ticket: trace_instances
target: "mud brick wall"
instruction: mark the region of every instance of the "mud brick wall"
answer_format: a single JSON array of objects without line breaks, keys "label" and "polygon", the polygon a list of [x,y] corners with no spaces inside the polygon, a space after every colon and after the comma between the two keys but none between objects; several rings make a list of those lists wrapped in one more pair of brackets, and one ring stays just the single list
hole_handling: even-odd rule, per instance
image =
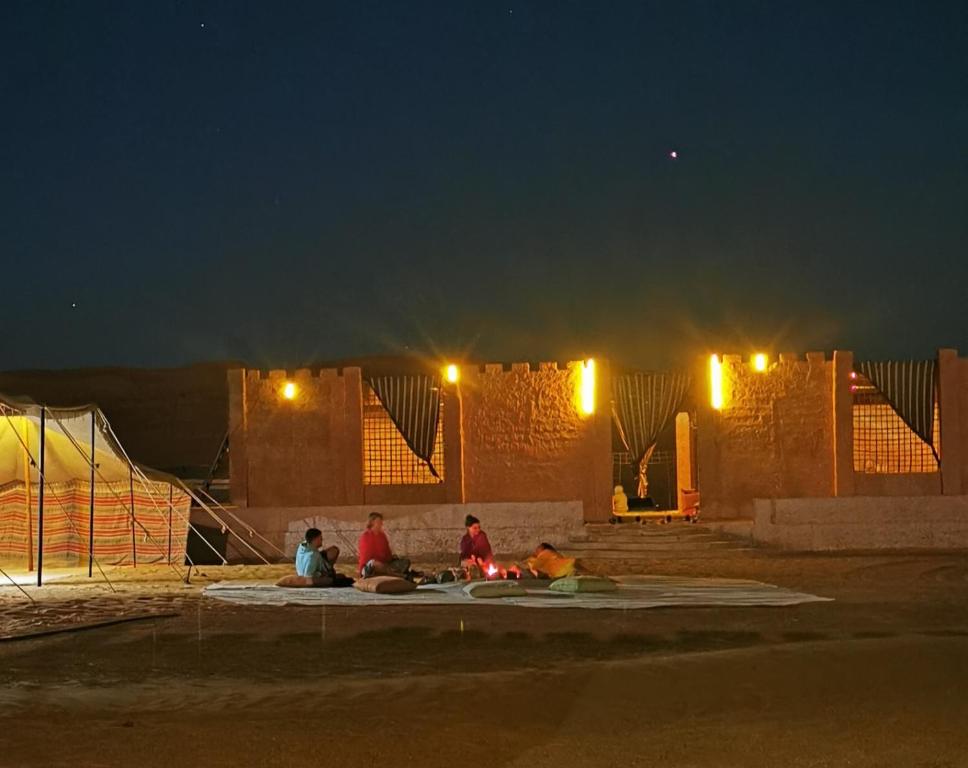
[{"label": "mud brick wall", "polygon": [[[229,371],[228,381],[231,440],[230,466],[233,503],[249,507],[278,507],[460,503],[469,502],[536,502],[581,501],[588,520],[608,519],[611,487],[611,427],[606,364],[596,365],[597,400],[594,414],[583,414],[579,406],[580,362],[565,365],[541,364],[533,371],[530,364],[463,366],[458,385],[445,384],[444,409],[445,482],[441,485],[411,486],[363,486],[362,373],[359,368],[317,371],[301,370],[288,377],[285,371]],[[298,387],[297,399],[288,402],[280,394],[287,379]]]},{"label": "mud brick wall", "polygon": [[594,414],[582,414],[578,403],[581,363],[575,362],[563,366],[542,362],[534,371],[528,363],[516,364],[506,371],[501,365],[488,365],[479,370],[463,371],[461,380],[464,486],[466,502],[583,501],[585,520],[606,520],[609,514],[611,485],[611,434],[608,375],[607,366],[599,361],[596,367],[596,406]]},{"label": "mud brick wall", "polygon": [[[362,504],[361,378],[359,368],[348,368],[339,372],[334,369],[312,370],[302,369],[287,377],[285,371],[231,371],[229,377],[230,407],[230,460],[233,500],[252,506],[289,506]],[[295,399],[287,400],[280,395],[286,381],[293,381],[297,388]]]},{"label": "mud brick wall", "polygon": [[811,353],[805,359],[786,354],[766,372],[754,372],[747,361],[736,356],[725,356],[723,360],[724,406],[720,412],[707,409],[700,412],[697,435],[698,464],[703,514],[711,518],[753,517],[753,498],[833,496],[833,433],[832,364],[820,353]]}]

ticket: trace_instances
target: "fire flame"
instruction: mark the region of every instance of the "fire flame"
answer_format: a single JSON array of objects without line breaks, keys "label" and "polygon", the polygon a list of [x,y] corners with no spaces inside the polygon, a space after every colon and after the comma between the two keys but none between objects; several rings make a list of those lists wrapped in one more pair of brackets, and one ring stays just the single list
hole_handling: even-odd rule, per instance
[{"label": "fire flame", "polygon": [[494,576],[498,571],[497,567],[492,563],[487,566],[487,576]]}]

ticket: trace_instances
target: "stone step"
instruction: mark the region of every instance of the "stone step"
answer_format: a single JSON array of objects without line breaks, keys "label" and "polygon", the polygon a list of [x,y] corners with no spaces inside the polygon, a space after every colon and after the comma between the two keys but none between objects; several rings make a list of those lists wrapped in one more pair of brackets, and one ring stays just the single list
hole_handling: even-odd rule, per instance
[{"label": "stone step", "polygon": [[683,541],[701,541],[722,540],[726,538],[711,532],[681,532],[676,532],[623,536],[573,535],[568,540],[575,542],[589,542],[643,544]]},{"label": "stone step", "polygon": [[645,549],[680,548],[684,546],[699,547],[716,547],[733,545],[732,541],[712,536],[699,538],[695,537],[670,538],[659,541],[630,541],[570,540],[569,544],[586,549],[610,549],[634,551]]},{"label": "stone step", "polygon": [[627,551],[607,550],[586,550],[578,549],[563,551],[566,556],[585,561],[592,560],[635,560],[639,561],[652,560],[715,558],[739,556],[746,556],[756,552],[755,548],[740,546],[727,548],[709,549],[699,548],[679,550],[661,549],[649,549],[631,553]]}]

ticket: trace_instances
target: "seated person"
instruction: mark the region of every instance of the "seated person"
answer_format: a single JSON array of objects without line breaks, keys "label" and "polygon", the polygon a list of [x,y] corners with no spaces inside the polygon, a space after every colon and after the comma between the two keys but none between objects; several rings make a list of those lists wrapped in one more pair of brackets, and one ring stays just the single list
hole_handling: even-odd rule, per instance
[{"label": "seated person", "polygon": [[612,500],[612,511],[614,515],[622,513],[626,513],[629,511],[628,504],[628,499],[621,485],[615,485]]},{"label": "seated person", "polygon": [[549,543],[541,543],[537,547],[533,556],[526,561],[528,570],[537,578],[546,578],[555,579],[575,575],[577,570],[576,559],[563,556]]},{"label": "seated person", "polygon": [[320,587],[346,587],[353,585],[353,580],[336,572],[335,565],[339,555],[339,548],[332,546],[321,552],[322,542],[322,534],[320,530],[315,528],[309,528],[306,532],[304,540],[298,546],[295,559],[296,572],[299,576],[312,579],[313,586]]},{"label": "seated person", "polygon": [[383,516],[379,513],[374,512],[369,515],[367,525],[359,540],[358,549],[358,563],[359,571],[363,578],[380,575],[395,576],[404,578],[408,576],[410,571],[410,560],[400,557],[393,554],[388,538],[383,528],[384,523]]},{"label": "seated person", "polygon": [[479,519],[472,515],[467,515],[465,519],[466,534],[461,538],[459,545],[460,557],[460,565],[484,567],[493,561],[493,553],[486,533],[482,531]]}]

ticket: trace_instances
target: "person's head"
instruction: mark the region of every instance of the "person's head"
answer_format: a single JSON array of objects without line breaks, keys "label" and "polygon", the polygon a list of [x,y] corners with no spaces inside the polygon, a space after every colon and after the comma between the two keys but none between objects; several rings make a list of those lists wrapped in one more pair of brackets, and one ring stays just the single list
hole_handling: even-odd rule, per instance
[{"label": "person's head", "polygon": [[340,552],[339,548],[337,546],[333,545],[324,550],[323,554],[327,561],[331,563],[335,563],[339,556]]},{"label": "person's head", "polygon": [[546,551],[556,554],[558,554],[557,549],[552,545],[545,542],[541,542],[536,549],[536,554]]},{"label": "person's head", "polygon": [[372,530],[378,533],[382,531],[384,522],[382,514],[375,512],[369,513],[366,529]]},{"label": "person's head", "polygon": [[322,532],[318,529],[313,527],[306,530],[305,541],[307,545],[317,549],[322,545]]},{"label": "person's head", "polygon": [[614,488],[614,495],[618,495],[624,493],[624,491],[623,486],[617,484]]},{"label": "person's head", "polygon": [[481,527],[479,519],[472,515],[467,515],[465,518],[465,524],[468,534],[475,536],[480,533]]}]

